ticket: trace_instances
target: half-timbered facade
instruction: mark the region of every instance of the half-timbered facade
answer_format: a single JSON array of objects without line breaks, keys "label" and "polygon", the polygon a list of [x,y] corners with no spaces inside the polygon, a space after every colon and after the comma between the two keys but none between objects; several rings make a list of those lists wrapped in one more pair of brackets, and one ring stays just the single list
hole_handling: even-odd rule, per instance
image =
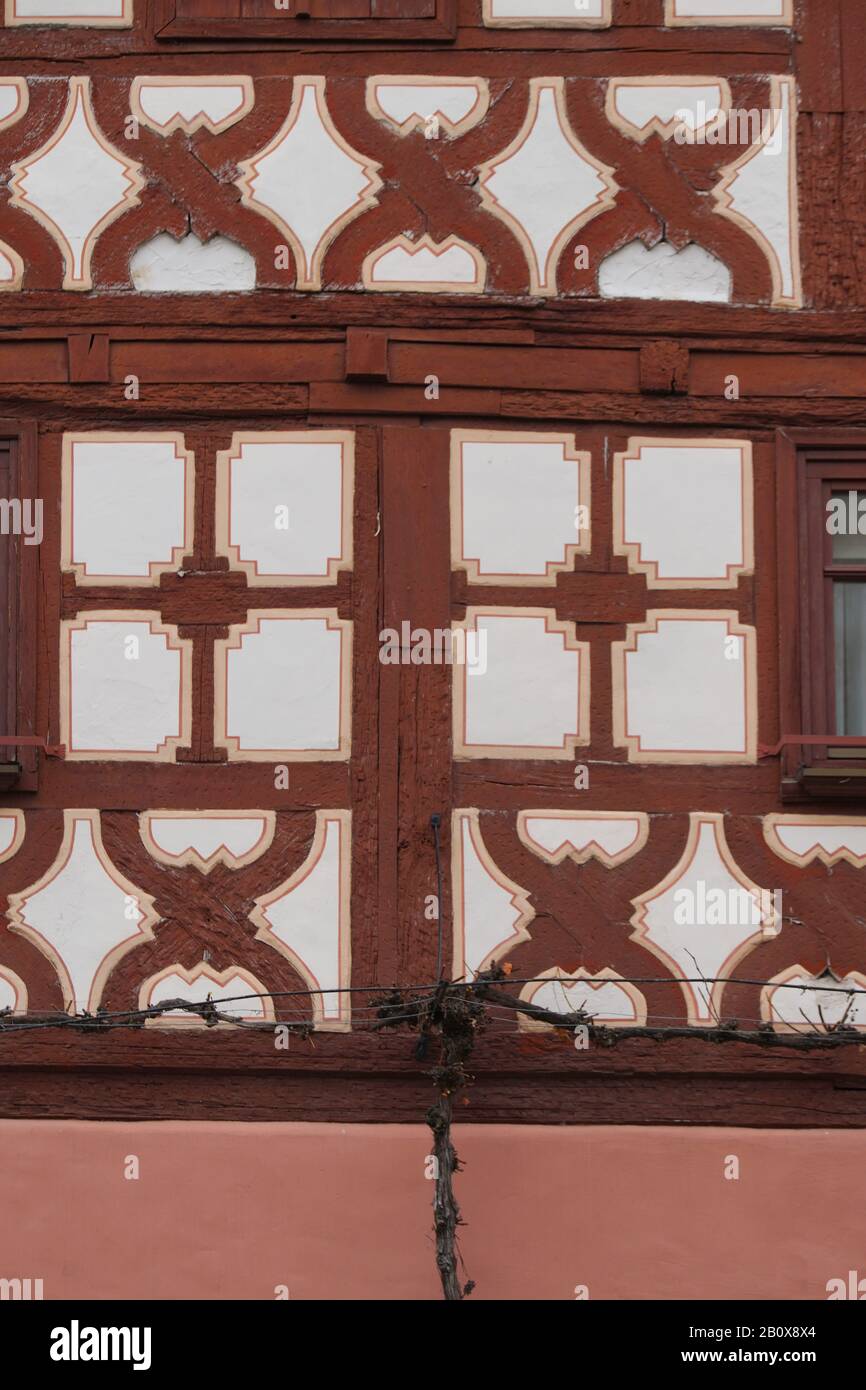
[{"label": "half-timbered facade", "polygon": [[[33,1146],[33,1171],[56,1188],[44,1136],[57,1124],[74,1152],[130,1151],[142,1121],[171,1121],[177,1162],[198,1143],[190,1119],[248,1137],[213,1161],[256,1165],[257,1145],[277,1145],[316,1188],[316,1159],[348,1125],[388,1207],[388,1153],[412,1168],[394,1208],[429,1214],[422,1173],[429,1083],[406,1032],[371,1030],[376,992],[506,967],[516,998],[647,1034],[580,1052],[570,1033],[495,1009],[474,1054],[466,1143],[506,1187],[512,1149],[527,1173],[561,1170],[562,1125],[602,1163],[605,1200],[617,1204],[645,1144],[665,1173],[677,1162],[709,1204],[737,1142],[769,1180],[783,1129],[807,1169],[818,1128],[851,1201],[866,1114],[861,1050],[774,1048],[772,1039],[866,1029],[866,696],[866,237],[863,217],[866,23],[849,0],[287,0],[8,0],[0,33],[0,648],[0,1008],[0,1137]],[[845,1231],[815,1232],[816,1263],[756,1274],[756,1296],[817,1296],[850,1254]],[[241,1023],[311,1025],[282,1050],[272,1032],[175,1013],[129,1016],[175,998],[215,1002]],[[564,1265],[562,1282],[635,1297],[605,1234],[591,1270]],[[698,1262],[671,1298],[717,1294],[714,1262]],[[754,1192],[727,1218],[748,1242],[765,1209]],[[63,1015],[96,1015],[124,1026],[23,1028]],[[712,1044],[699,1035],[722,1023],[763,1039]],[[308,1296],[332,1296],[325,1246]],[[672,1240],[692,1238],[671,1182]],[[465,1217],[483,1233],[487,1182]],[[243,1292],[208,1280],[174,1296]],[[517,1293],[493,1264],[486,1293]],[[561,1238],[549,1230],[541,1245],[556,1266]],[[265,1199],[250,1236],[267,1240]]]}]

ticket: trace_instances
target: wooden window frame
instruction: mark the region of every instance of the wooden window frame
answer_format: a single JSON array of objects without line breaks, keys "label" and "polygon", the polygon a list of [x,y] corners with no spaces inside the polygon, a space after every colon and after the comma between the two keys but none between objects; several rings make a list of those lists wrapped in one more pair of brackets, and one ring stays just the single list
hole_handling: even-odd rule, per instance
[{"label": "wooden window frame", "polygon": [[[18,734],[31,739],[35,737],[37,636],[37,605],[39,578],[38,545],[24,545],[24,537],[11,534],[0,538],[0,571],[4,581],[0,588],[0,599],[5,589],[6,603],[0,633],[7,677],[0,701],[0,735]],[[0,441],[11,443],[7,490],[11,497],[36,499],[37,495],[37,431],[35,423],[0,418]],[[29,791],[37,788],[38,753],[34,744],[24,745],[0,745],[0,790]]]},{"label": "wooden window frame", "polygon": [[[455,40],[457,25],[457,0],[430,0],[434,13],[424,16],[411,13],[413,8],[422,8],[416,0],[342,0],[290,0],[292,10],[277,10],[270,0],[156,0],[155,38],[160,39],[285,40],[295,42],[307,40],[365,41],[446,42]],[[401,7],[411,12],[404,17],[396,13]],[[244,5],[250,10],[246,15],[241,12]]]},{"label": "wooden window frame", "polygon": [[779,579],[779,648],[780,724],[783,799],[828,798],[850,799],[866,798],[866,745],[862,757],[848,758],[833,752],[827,744],[805,741],[822,735],[836,736],[834,642],[832,580],[840,571],[830,561],[830,537],[825,524],[825,503],[834,482],[844,487],[866,486],[866,432],[831,431],[779,431],[778,444],[777,539]]}]

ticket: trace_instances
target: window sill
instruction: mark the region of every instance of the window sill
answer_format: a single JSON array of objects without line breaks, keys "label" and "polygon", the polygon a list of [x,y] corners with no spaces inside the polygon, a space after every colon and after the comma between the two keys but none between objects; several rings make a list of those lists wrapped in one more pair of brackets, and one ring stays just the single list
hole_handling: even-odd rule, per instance
[{"label": "window sill", "polygon": [[843,768],[823,767],[803,768],[796,777],[783,778],[781,786],[781,800],[787,802],[822,799],[857,800],[866,800],[866,767]]},{"label": "window sill", "polygon": [[381,6],[379,13],[360,17],[328,17],[315,13],[267,12],[232,15],[225,10],[230,7],[215,1],[212,14],[207,13],[207,6],[196,6],[195,12],[188,14],[181,0],[163,0],[162,23],[157,22],[156,37],[161,40],[210,38],[233,41],[254,40],[282,41],[421,42],[453,42],[456,36],[456,5],[453,0],[436,0],[431,14],[412,15],[410,5],[405,6],[410,12],[403,16],[392,11],[400,5]]}]

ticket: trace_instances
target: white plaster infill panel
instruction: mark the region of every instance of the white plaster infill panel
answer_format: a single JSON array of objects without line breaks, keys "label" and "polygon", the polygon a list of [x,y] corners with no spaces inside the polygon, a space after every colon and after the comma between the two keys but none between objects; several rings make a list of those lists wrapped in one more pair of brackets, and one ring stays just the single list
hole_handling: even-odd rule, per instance
[{"label": "white plaster infill panel", "polygon": [[206,875],[219,863],[231,869],[240,869],[258,858],[271,846],[276,824],[274,811],[223,811],[209,810],[190,812],[167,810],[143,811],[139,817],[139,828],[143,843],[154,859],[170,867],[192,866]]},{"label": "white plaster infill panel", "polygon": [[351,1025],[351,952],[350,923],[351,877],[351,813],[346,810],[317,810],[314,838],[307,859],[291,876],[273,890],[257,898],[249,919],[257,926],[256,939],[265,942],[285,957],[314,993],[311,1000],[315,1025],[325,1030],[348,1031]]},{"label": "white plaster infill panel", "polygon": [[38,150],[13,164],[9,186],[11,194],[10,205],[29,213],[50,233],[62,252],[64,263],[63,289],[82,291],[92,289],[91,260],[98,237],[113,221],[140,202],[139,194],[145,184],[140,164],[109,144],[97,125],[91,103],[89,77],[70,77],[67,108],[58,128]]},{"label": "white plaster infill panel", "polygon": [[612,18],[611,0],[557,0],[483,0],[483,23],[489,27],[532,28],[539,27],[587,27],[598,28],[610,26]]},{"label": "white plaster infill panel", "polygon": [[590,503],[590,453],[577,450],[574,435],[535,432],[466,430],[451,430],[451,518],[452,568],[465,570],[470,584],[553,585],[559,572],[572,569],[574,556],[591,552]]},{"label": "white plaster infill panel", "polygon": [[362,264],[362,280],[367,290],[390,291],[399,290],[421,292],[428,290],[451,293],[483,292],[486,281],[486,262],[478,248],[452,235],[439,244],[426,234],[414,241],[404,235],[397,236],[368,254]]},{"label": "white plaster infill panel", "polygon": [[23,283],[24,269],[24,262],[18,253],[7,243],[0,239],[0,292],[20,289]]},{"label": "white plaster infill panel", "polygon": [[532,608],[467,607],[465,622],[451,624],[455,637],[452,650],[460,653],[459,634],[463,633],[467,659],[453,661],[453,720],[454,754],[457,759],[482,758],[571,759],[575,748],[589,743],[589,644],[577,641],[574,623],[558,621],[554,609]]},{"label": "white plaster infill panel", "polygon": [[98,28],[129,28],[133,23],[133,0],[5,0],[5,21],[7,26],[36,26],[49,25],[82,26]]},{"label": "white plaster infill panel", "polygon": [[[594,975],[582,967],[573,972],[554,967],[540,973],[540,978],[525,985],[519,994],[522,1000],[553,1013],[571,1014],[583,1010],[595,1025],[612,1027],[645,1026],[647,1017],[647,1008],[644,996],[635,986],[625,981],[609,966]],[[555,1025],[521,1014],[518,1021],[522,1031],[550,1031]]]},{"label": "white plaster infill panel", "polygon": [[567,241],[592,218],[613,206],[618,188],[612,169],[593,157],[574,134],[567,116],[564,77],[537,77],[531,79],[527,115],[520,132],[503,152],[480,165],[478,186],[483,206],[503,221],[519,241],[528,264],[530,294],[551,296],[557,293],[556,271],[559,257]]},{"label": "white plaster infill panel", "polygon": [[202,128],[213,134],[218,134],[231,127],[249,113],[254,103],[253,79],[249,76],[173,76],[139,76],[134,79],[130,91],[130,109],[133,116],[158,134],[166,136],[179,129],[191,134]]},{"label": "white plaster infill panel", "polygon": [[3,810],[0,814],[0,863],[6,862],[17,854],[25,837],[25,819],[24,812],[20,810]]},{"label": "white plaster infill panel", "polygon": [[506,876],[494,863],[483,841],[477,808],[456,809],[452,814],[452,883],[454,923],[453,930],[453,971],[455,979],[469,979],[501,960],[510,949],[531,938],[527,928],[535,915],[526,891]]},{"label": "white plaster infill panel", "polygon": [[192,642],[178,637],[176,627],[162,623],[159,612],[111,610],[85,612],[60,624],[60,706],[61,740],[66,746],[67,760],[176,761],[177,747],[189,743],[191,732],[191,703]]},{"label": "white plaster infill panel", "polygon": [[321,761],[346,760],[350,755],[352,643],[352,622],[340,619],[336,609],[249,610],[246,624],[231,627],[229,637],[215,642],[215,743],[227,749],[229,761]]},{"label": "white plaster infill panel", "polygon": [[770,266],[772,278],[772,304],[776,307],[802,307],[803,297],[800,259],[797,163],[797,100],[795,78],[775,76],[770,81],[771,103],[775,116],[757,141],[722,172],[721,180],[713,192],[716,213],[731,219],[752,238],[765,254]]},{"label": "white plaster infill panel", "polygon": [[454,139],[479,123],[487,113],[490,97],[487,79],[478,77],[411,76],[402,74],[369,76],[366,85],[366,106],[371,116],[389,125],[401,138],[417,128],[424,132],[435,121],[438,135]]},{"label": "white plaster infill panel", "polygon": [[121,584],[125,586],[156,586],[161,573],[177,569],[183,556],[193,549],[194,461],[180,432],[105,431],[64,434],[62,464],[61,568],[75,572],[78,585]]},{"label": "white plaster infill panel", "polygon": [[772,813],[764,817],[763,830],[766,843],[779,857],[802,869],[816,860],[828,867],[844,862],[858,869],[866,868],[866,817],[844,816],[839,817]]},{"label": "white plaster infill panel", "polygon": [[55,861],[34,885],[10,895],[7,913],[11,930],[22,934],[46,956],[56,971],[62,988],[65,1009],[70,1012],[96,1011],[111,970],[130,949],[153,937],[153,925],[160,920],[151,897],[140,890],[117,869],[108,856],[102,842],[99,811],[72,808],[64,811],[64,838]]},{"label": "white plaster infill panel", "polygon": [[575,811],[539,809],[520,810],[517,819],[518,838],[530,851],[549,864],[558,865],[568,856],[578,865],[594,858],[609,868],[614,868],[639,852],[645,846],[649,833],[649,818],[646,812]]},{"label": "white plaster infill panel", "polygon": [[177,239],[168,233],[159,233],[137,247],[130,258],[129,269],[133,287],[141,293],[161,293],[190,294],[248,292],[256,288],[256,269],[254,256],[235,241],[217,234],[204,243],[191,231]]},{"label": "white plaster infill panel", "polygon": [[288,117],[279,132],[258,154],[239,163],[240,175],[236,182],[242,193],[242,203],[269,219],[285,237],[296,260],[296,288],[309,291],[322,288],[322,268],[327,248],[348,223],[378,201],[377,194],[382,185],[378,163],[356,152],[337,130],[326,105],[324,76],[299,76],[294,79],[294,94]]},{"label": "white plaster infill panel", "polygon": [[665,23],[670,26],[768,25],[789,27],[793,24],[793,0],[665,0]]},{"label": "white plaster infill panel", "polygon": [[[256,976],[243,968],[233,965],[220,972],[204,961],[189,970],[177,962],[145,980],[140,987],[138,1007],[141,1011],[178,998],[195,1004],[212,1002],[217,1009],[242,1022],[267,1022],[275,1019],[273,1002]],[[233,1024],[225,1019],[209,1025],[201,1015],[182,1010],[168,1010],[145,1020],[145,1026],[166,1028],[189,1027],[231,1028]]]},{"label": "white plaster infill panel", "polygon": [[602,298],[619,299],[666,300],[684,302],[731,302],[732,278],[729,267],[694,241],[678,250],[669,242],[661,240],[649,249],[638,239],[634,239],[601,259],[598,277],[599,292]]},{"label": "white plaster infill panel", "polygon": [[693,135],[712,127],[722,113],[731,110],[731,92],[729,82],[723,78],[658,76],[634,78],[619,77],[611,78],[608,84],[605,109],[609,121],[631,139],[643,144],[653,133],[669,141],[680,126],[687,125]]},{"label": "white plaster infill panel", "polygon": [[654,954],[677,979],[686,1001],[690,1024],[708,1027],[719,1020],[725,984],[739,964],[755,947],[779,934],[782,924],[773,894],[750,880],[737,865],[727,844],[722,813],[691,813],[688,840],[681,859],[657,886],[633,899],[632,939]]},{"label": "white plaster infill panel", "polygon": [[628,556],[629,572],[646,574],[648,588],[736,588],[740,576],[754,573],[753,496],[752,450],[749,441],[714,438],[686,438],[630,437],[627,450],[614,457],[614,553]]},{"label": "white plaster infill panel", "polygon": [[3,77],[0,81],[0,131],[5,130],[22,118],[29,106],[29,92],[26,80],[21,77]]},{"label": "white plaster infill panel", "polygon": [[866,976],[854,970],[841,979],[829,969],[817,976],[801,965],[795,965],[773,977],[763,989],[761,995],[761,1016],[779,1033],[826,1033],[840,1026],[866,1031]]},{"label": "white plaster infill panel", "polygon": [[241,432],[234,434],[230,449],[217,454],[216,552],[229,558],[231,569],[245,571],[250,586],[286,585],[303,586],[335,583],[340,572],[352,568],[352,520],[354,489],[354,432],[345,430],[311,430],[288,432]]},{"label": "white plaster infill panel", "polygon": [[757,665],[755,628],[740,624],[736,612],[712,610],[650,610],[644,624],[629,624],[625,641],[612,643],[615,744],[628,749],[628,761],[638,763],[754,763],[757,758]]},{"label": "white plaster infill panel", "polygon": [[28,1005],[28,992],[25,982],[10,968],[6,966],[0,966],[0,1011],[8,1010],[14,1015],[22,1015],[27,1013]]}]

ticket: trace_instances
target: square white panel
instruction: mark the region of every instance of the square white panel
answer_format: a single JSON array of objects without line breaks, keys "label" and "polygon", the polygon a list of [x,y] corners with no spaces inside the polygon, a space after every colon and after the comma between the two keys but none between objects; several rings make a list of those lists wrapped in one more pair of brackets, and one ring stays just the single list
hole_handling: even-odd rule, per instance
[{"label": "square white panel", "polygon": [[217,456],[217,550],[228,556],[232,568],[244,570],[251,585],[265,586],[271,584],[309,585],[334,582],[339,572],[352,566],[352,514],[355,435],[349,431],[314,430],[293,432],[255,432],[235,435],[230,449]]}]

